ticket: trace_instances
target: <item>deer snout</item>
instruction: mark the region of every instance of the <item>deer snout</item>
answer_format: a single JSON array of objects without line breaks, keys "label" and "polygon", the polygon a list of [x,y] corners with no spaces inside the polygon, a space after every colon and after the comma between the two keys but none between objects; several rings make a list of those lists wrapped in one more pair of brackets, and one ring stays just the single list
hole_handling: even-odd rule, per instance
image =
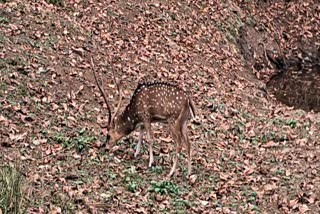
[{"label": "deer snout", "polygon": [[107,148],[109,148],[109,150],[113,148],[118,140],[122,138],[123,136],[123,135],[119,133],[115,130],[110,130],[107,136],[107,140],[106,145],[107,143]]},{"label": "deer snout", "polygon": [[106,149],[109,150],[110,150],[115,146],[116,142],[117,141],[114,141],[110,135],[107,135],[106,144]]}]

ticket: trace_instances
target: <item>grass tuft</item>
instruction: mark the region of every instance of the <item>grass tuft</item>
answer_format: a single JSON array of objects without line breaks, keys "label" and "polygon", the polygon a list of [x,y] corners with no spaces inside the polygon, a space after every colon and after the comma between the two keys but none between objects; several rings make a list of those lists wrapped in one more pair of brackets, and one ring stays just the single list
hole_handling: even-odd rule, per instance
[{"label": "grass tuft", "polygon": [[3,214],[12,213],[21,213],[22,200],[23,196],[22,191],[22,186],[23,178],[21,174],[15,168],[8,165],[7,165],[0,168],[0,210]]}]

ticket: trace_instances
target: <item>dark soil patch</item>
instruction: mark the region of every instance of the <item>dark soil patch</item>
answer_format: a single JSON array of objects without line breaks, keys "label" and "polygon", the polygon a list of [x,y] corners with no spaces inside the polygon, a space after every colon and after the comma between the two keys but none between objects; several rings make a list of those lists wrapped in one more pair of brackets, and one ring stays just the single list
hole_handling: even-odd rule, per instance
[{"label": "dark soil patch", "polygon": [[[319,55],[319,19],[311,17],[319,12],[319,7],[315,6],[317,1],[311,1],[305,4],[295,4],[291,1],[262,1],[258,3],[256,2],[241,4],[240,8],[253,16],[247,18],[244,26],[240,29],[240,35],[238,42],[240,49],[248,67],[257,78],[266,84],[268,91],[272,94],[281,102],[289,106],[293,106],[308,111],[312,110],[319,111]],[[307,22],[302,20],[308,20]]]},{"label": "dark soil patch", "polygon": [[300,47],[289,55],[283,56],[283,54],[275,40],[269,36],[267,32],[263,31],[259,31],[259,28],[246,26],[241,29],[240,37],[238,42],[243,55],[247,63],[248,67],[251,67],[254,75],[259,79],[266,83],[266,86],[269,92],[274,95],[276,99],[286,105],[302,109],[306,111],[311,111],[320,112],[320,64],[319,59],[320,53],[318,49],[310,45],[307,47]]},{"label": "dark soil patch", "polygon": [[308,66],[308,68],[302,68],[299,70],[291,69],[283,71],[276,75],[272,77],[270,81],[267,83],[267,87],[270,92],[275,95],[276,98],[283,103],[289,106],[293,106],[308,111],[314,110],[316,112],[320,112],[320,64],[319,63]]}]

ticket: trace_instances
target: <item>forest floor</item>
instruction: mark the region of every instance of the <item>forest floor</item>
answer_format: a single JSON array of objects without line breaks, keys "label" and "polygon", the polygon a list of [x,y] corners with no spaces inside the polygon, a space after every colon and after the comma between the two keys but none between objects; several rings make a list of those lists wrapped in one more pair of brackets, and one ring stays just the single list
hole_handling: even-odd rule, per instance
[{"label": "forest floor", "polygon": [[[316,0],[296,1],[228,1],[223,0],[205,1],[92,1],[69,0],[60,5],[49,4],[42,0],[2,0],[0,4],[0,168],[12,167],[22,174],[22,201],[19,210],[26,213],[320,213],[320,114],[316,112],[319,93],[319,45],[320,8]],[[155,140],[154,147],[156,165],[148,169],[148,153],[146,144],[138,158],[133,157],[139,133],[134,132],[120,141],[112,151],[105,150],[106,130],[99,128],[97,121],[108,118],[107,111],[93,78],[90,62],[92,56],[113,110],[119,98],[112,80],[112,68],[124,89],[124,102],[128,103],[133,92],[139,81],[148,80],[159,80],[175,82],[189,92],[196,105],[197,120],[188,124],[193,151],[191,178],[186,178],[186,153],[183,149],[176,175],[170,179],[166,178],[171,166],[175,146],[165,125],[153,124]],[[307,111],[287,106],[276,100],[278,91],[295,91],[295,84],[277,89],[274,76],[282,70],[307,63],[312,64],[310,71],[314,80],[307,80],[303,87],[312,86],[313,105]],[[5,207],[0,201],[0,213],[12,213],[14,202]],[[302,90],[297,97],[308,96],[308,90]]]}]

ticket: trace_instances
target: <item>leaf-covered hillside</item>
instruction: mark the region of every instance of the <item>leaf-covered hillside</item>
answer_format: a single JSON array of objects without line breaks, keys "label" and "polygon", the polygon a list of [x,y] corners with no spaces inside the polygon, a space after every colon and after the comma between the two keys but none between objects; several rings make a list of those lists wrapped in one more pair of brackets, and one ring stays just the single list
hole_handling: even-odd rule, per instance
[{"label": "leaf-covered hillside", "polygon": [[[275,99],[274,90],[267,90],[268,80],[280,70],[286,69],[292,58],[301,60],[300,64],[312,62],[316,66],[319,52],[319,4],[315,1],[238,1],[224,0],[202,1],[161,1],[41,0],[0,0],[0,213],[13,213],[15,209],[23,213],[318,213],[320,209],[320,118],[319,113],[309,112],[284,105]],[[134,152],[138,138],[138,132],[134,132],[120,141],[112,151],[105,150],[106,131],[97,125],[108,117],[105,105],[93,78],[90,62],[92,56],[112,107],[116,107],[118,96],[112,76],[113,71],[122,84],[125,104],[129,102],[132,93],[139,82],[146,80],[158,80],[174,82],[189,92],[196,105],[197,119],[187,126],[193,150],[193,170],[190,179],[186,178],[186,153],[180,156],[177,174],[169,180],[165,177],[170,171],[175,146],[165,124],[154,124],[154,149],[156,165],[148,169],[148,149],[145,143],[139,157],[135,159]],[[312,73],[317,77],[319,69]]]}]

